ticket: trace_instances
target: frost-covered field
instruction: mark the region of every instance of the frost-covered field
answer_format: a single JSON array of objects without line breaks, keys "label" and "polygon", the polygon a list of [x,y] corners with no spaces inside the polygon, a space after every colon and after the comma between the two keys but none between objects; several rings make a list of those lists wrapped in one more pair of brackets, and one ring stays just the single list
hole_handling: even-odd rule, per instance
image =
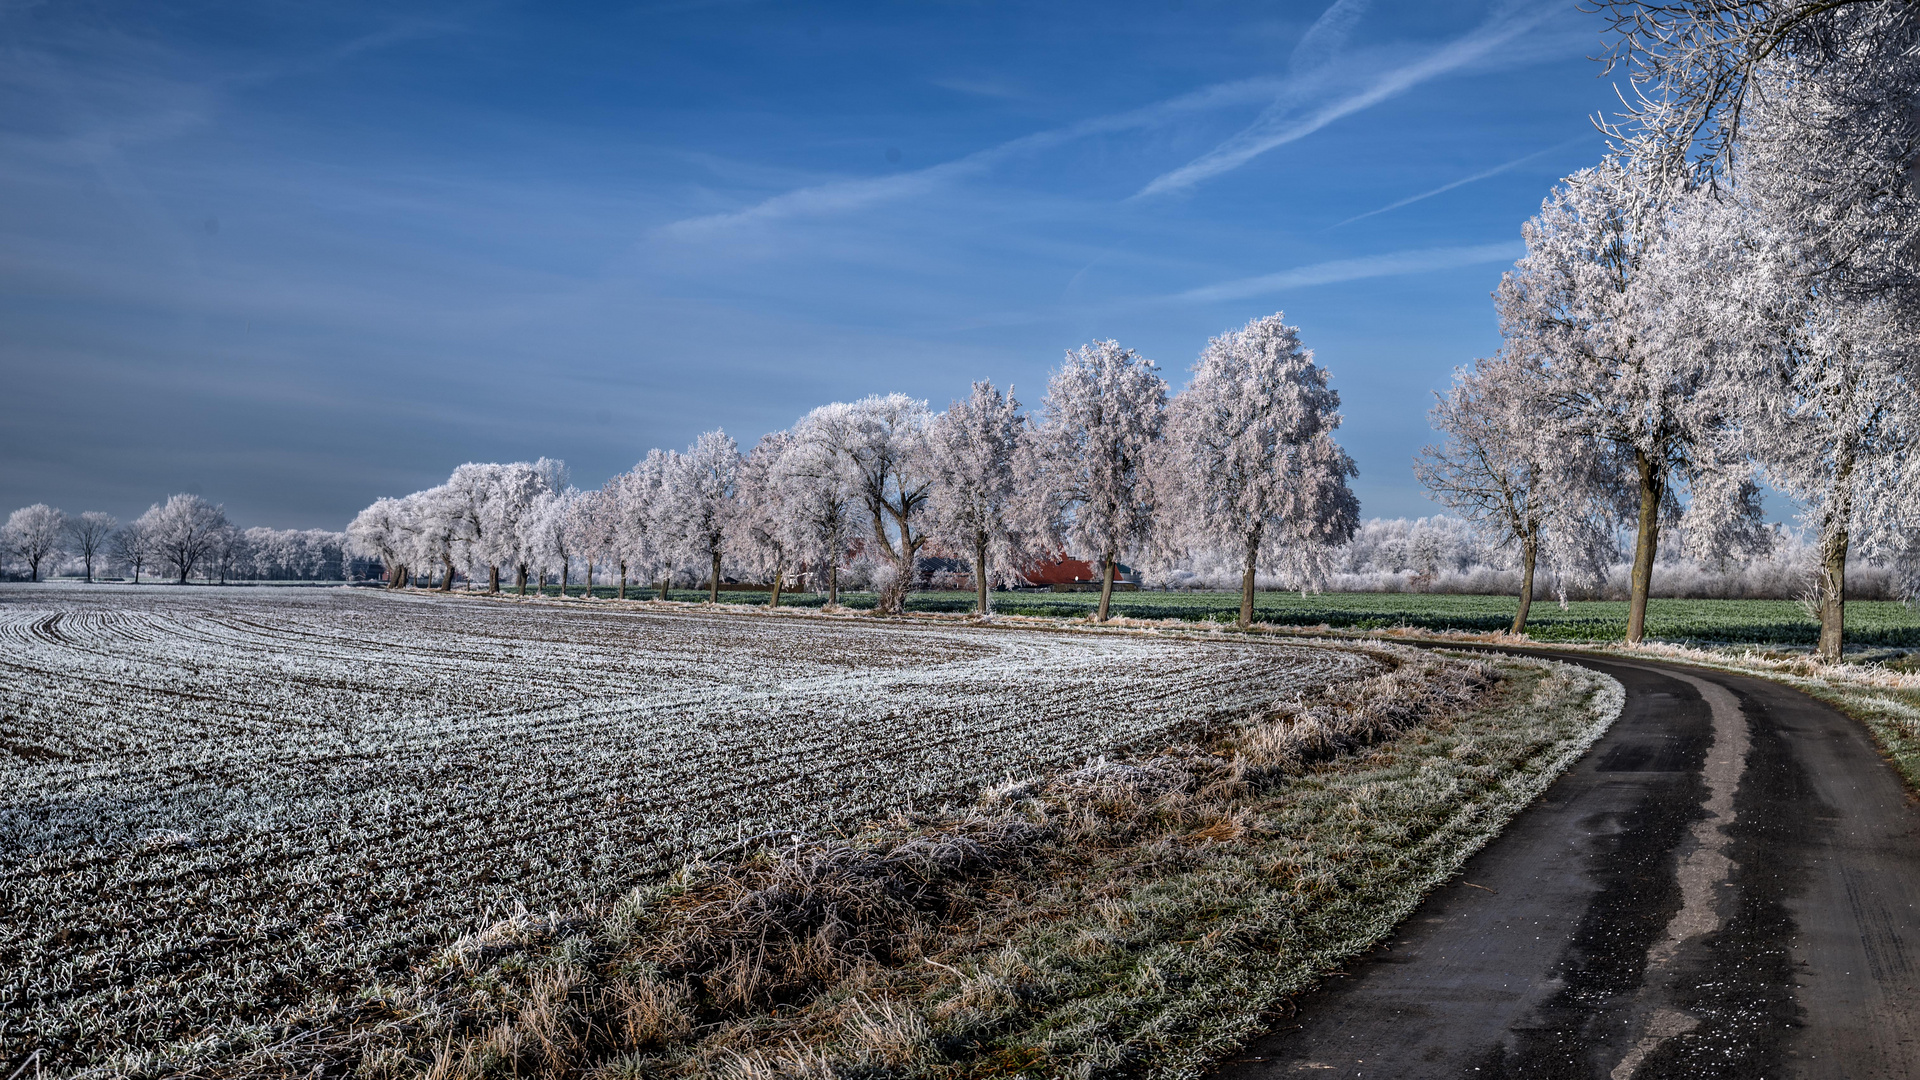
[{"label": "frost-covered field", "polygon": [[825,828],[964,793],[983,780],[1165,742],[1280,699],[1377,670],[1361,655],[1308,646],[752,615],[575,602],[525,604],[347,590],[4,586],[0,602],[0,1062],[20,1062],[36,1046],[61,1063],[192,1036],[403,970],[431,948],[517,908],[566,910],[626,888],[743,833]]}]

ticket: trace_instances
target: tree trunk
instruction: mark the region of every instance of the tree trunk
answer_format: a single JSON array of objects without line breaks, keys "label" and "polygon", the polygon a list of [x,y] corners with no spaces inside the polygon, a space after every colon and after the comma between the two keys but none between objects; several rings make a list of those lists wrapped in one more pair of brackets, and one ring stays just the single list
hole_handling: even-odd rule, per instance
[{"label": "tree trunk", "polygon": [[984,618],[989,614],[989,591],[986,573],[986,542],[985,537],[977,534],[975,540],[974,576],[977,595],[977,614]]},{"label": "tree trunk", "polygon": [[448,592],[452,590],[454,575],[454,567],[450,560],[443,557],[443,578],[440,591]]},{"label": "tree trunk", "polygon": [[778,608],[784,571],[783,566],[776,569],[772,585],[771,595],[769,603],[769,608]]},{"label": "tree trunk", "polygon": [[620,577],[617,595],[618,599],[624,601],[626,598],[626,592],[628,572],[626,563],[623,559],[619,561],[619,573]]},{"label": "tree trunk", "polygon": [[1242,592],[1238,626],[1245,629],[1250,627],[1253,613],[1257,556],[1263,530],[1261,526],[1256,526],[1247,540],[1243,566]]},{"label": "tree trunk", "polygon": [[528,567],[524,564],[517,564],[517,591],[518,595],[523,597],[526,595],[528,579]]},{"label": "tree trunk", "polygon": [[1537,537],[1529,536],[1522,543],[1523,576],[1516,615],[1510,631],[1511,635],[1522,635],[1526,628],[1533,596],[1537,555]]},{"label": "tree trunk", "polygon": [[1835,480],[1822,525],[1818,657],[1829,662],[1837,662],[1841,657],[1844,645],[1845,568],[1850,542],[1849,530],[1853,498],[1851,476],[1855,466],[1855,448],[1852,438],[1843,438],[1837,448]]},{"label": "tree trunk", "polygon": [[659,584],[659,600],[664,601],[669,601],[670,574],[662,577]]},{"label": "tree trunk", "polygon": [[721,555],[717,549],[711,552],[712,568],[708,604],[717,604],[717,599],[721,565]]},{"label": "tree trunk", "polygon": [[593,561],[589,559],[585,571],[585,591],[584,598],[588,599],[592,599],[593,595]]},{"label": "tree trunk", "polygon": [[489,593],[496,594],[500,591],[499,579],[500,577],[498,565],[489,564],[489,584],[488,589]]},{"label": "tree trunk", "polygon": [[91,556],[85,557],[85,579],[88,584],[92,583],[92,563]]},{"label": "tree trunk", "polygon": [[1103,557],[1102,584],[1096,622],[1104,623],[1108,619],[1115,568],[1115,555],[1109,554]]},{"label": "tree trunk", "polygon": [[829,568],[829,574],[828,607],[837,607],[837,573],[838,569],[837,560]]},{"label": "tree trunk", "polygon": [[537,571],[536,582],[536,596],[544,598],[545,575],[544,566]]},{"label": "tree trunk", "polygon": [[1635,450],[1635,460],[1639,476],[1640,500],[1634,560],[1631,578],[1630,608],[1626,636],[1627,644],[1639,644],[1644,638],[1646,613],[1659,537],[1659,515],[1664,492],[1665,475],[1663,469],[1641,451]]},{"label": "tree trunk", "polygon": [[567,589],[570,583],[570,559],[563,556],[563,566],[562,577],[559,583],[559,598],[564,600],[567,596]]}]

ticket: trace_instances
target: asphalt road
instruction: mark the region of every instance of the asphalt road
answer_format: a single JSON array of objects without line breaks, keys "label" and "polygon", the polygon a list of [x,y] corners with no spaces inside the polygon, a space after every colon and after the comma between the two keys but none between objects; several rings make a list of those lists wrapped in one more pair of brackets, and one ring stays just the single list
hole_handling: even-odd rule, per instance
[{"label": "asphalt road", "polygon": [[1856,721],[1796,691],[1772,682],[1675,665],[1550,654],[1607,672],[1627,688],[1625,711],[1599,743],[1399,928],[1387,944],[1358,959],[1218,1073],[1221,1078],[1639,1078],[1920,1078],[1920,808]]}]

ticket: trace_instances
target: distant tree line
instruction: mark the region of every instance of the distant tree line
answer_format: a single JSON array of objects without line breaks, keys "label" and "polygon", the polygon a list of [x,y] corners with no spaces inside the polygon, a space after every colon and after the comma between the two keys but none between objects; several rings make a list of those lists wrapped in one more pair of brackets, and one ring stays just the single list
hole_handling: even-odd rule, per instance
[{"label": "distant tree line", "polygon": [[666,589],[676,580],[705,584],[712,601],[729,573],[781,590],[801,581],[836,604],[844,578],[876,591],[882,611],[899,611],[934,553],[970,567],[979,612],[990,610],[990,586],[1016,584],[1037,561],[1082,552],[1098,569],[1101,591],[1097,618],[1107,618],[1118,569],[1123,563],[1165,564],[1224,551],[1241,571],[1242,621],[1250,620],[1256,577],[1266,575],[1304,589],[1322,580],[1359,522],[1352,459],[1334,442],[1340,400],[1292,327],[1276,314],[1214,339],[1194,366],[1190,387],[1173,397],[1154,363],[1110,340],[1068,352],[1035,414],[1024,413],[1013,395],[983,381],[941,413],[901,393],[821,406],[745,451],[724,431],[707,432],[684,451],[654,451],[597,490],[577,491],[558,462],[461,465],[441,486],[369,505],[347,529],[349,551],[381,563],[390,584],[430,583],[449,590],[458,576],[521,592],[554,578],[564,592],[578,576],[590,589],[596,569],[612,573],[623,598],[631,582]]},{"label": "distant tree line", "polygon": [[67,565],[79,570],[87,582],[110,569],[134,578],[164,578],[183,583],[196,576],[209,581],[246,580],[341,580],[365,578],[369,572],[368,564],[347,554],[345,533],[322,530],[237,529],[228,521],[223,508],[195,495],[180,493],[155,506],[125,525],[109,514],[91,510],[74,516],[43,503],[14,510],[0,530],[0,553],[35,582]]}]

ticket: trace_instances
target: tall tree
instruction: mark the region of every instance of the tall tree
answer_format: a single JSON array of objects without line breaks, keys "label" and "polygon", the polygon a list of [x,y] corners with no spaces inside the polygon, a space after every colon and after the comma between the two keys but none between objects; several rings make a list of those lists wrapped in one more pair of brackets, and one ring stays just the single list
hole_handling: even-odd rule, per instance
[{"label": "tall tree", "polygon": [[593,577],[595,565],[604,562],[612,551],[617,518],[610,500],[602,490],[582,491],[570,509],[568,524],[572,546],[579,554],[584,566],[586,598],[593,598]]},{"label": "tall tree", "polygon": [[498,591],[498,569],[505,566],[513,571],[517,594],[524,596],[537,551],[535,512],[541,496],[565,487],[565,465],[557,460],[544,458],[534,463],[518,462],[492,467],[481,500],[477,524],[482,557],[489,568],[489,591]]},{"label": "tall tree", "polygon": [[676,469],[677,452],[654,450],[619,479],[619,543],[623,556],[644,581],[658,581],[660,601],[668,600],[670,580],[676,567],[676,554],[666,502],[667,479]]},{"label": "tall tree", "polygon": [[[1748,121],[1757,145],[1734,172],[1734,197],[1701,206],[1700,244],[1688,295],[1699,298],[1702,322],[1741,351],[1739,393],[1740,444],[1775,486],[1800,502],[1819,549],[1810,597],[1821,625],[1818,649],[1823,659],[1838,660],[1843,652],[1847,564],[1855,550],[1896,561],[1906,557],[1909,537],[1920,531],[1920,467],[1911,450],[1920,440],[1920,369],[1914,366],[1914,343],[1920,336],[1915,314],[1884,293],[1849,289],[1833,265],[1829,239],[1802,210],[1798,157],[1771,138],[1774,102],[1763,100]],[[1801,147],[1819,157],[1819,143]]]},{"label": "tall tree", "polygon": [[382,498],[362,510],[349,525],[346,531],[348,551],[359,557],[379,561],[390,589],[403,587],[406,577],[406,553],[410,546],[410,534],[406,523],[407,507],[400,499]]},{"label": "tall tree", "polygon": [[1024,456],[1031,443],[1031,424],[1021,415],[1018,400],[985,381],[975,381],[967,399],[955,401],[930,426],[927,441],[930,478],[929,535],[971,557],[978,615],[990,613],[990,586],[1024,581],[1023,571],[1045,553],[1035,540],[1031,514],[1025,512],[1033,499],[1020,480]]},{"label": "tall tree", "polygon": [[572,526],[575,505],[580,495],[577,489],[569,488],[542,496],[536,510],[536,547],[539,564],[546,569],[559,569],[559,598],[566,600],[573,560],[580,554],[575,546],[575,531]]},{"label": "tall tree", "polygon": [[778,469],[781,458],[791,450],[794,438],[790,432],[782,431],[766,434],[742,460],[737,477],[736,493],[727,526],[727,543],[731,559],[751,572],[770,578],[771,587],[769,607],[778,607],[785,576],[795,561],[793,539],[789,525],[789,509],[786,504],[787,489],[779,481]]},{"label": "tall tree", "polygon": [[1523,230],[1528,252],[1504,278],[1495,295],[1507,354],[1536,368],[1559,436],[1595,442],[1628,462],[1638,495],[1627,641],[1641,642],[1663,520],[1680,516],[1682,489],[1690,536],[1758,542],[1758,491],[1750,481],[1725,482],[1718,475],[1738,467],[1717,455],[1731,407],[1725,364],[1700,326],[1688,324],[1662,271],[1674,212],[1669,193],[1635,161],[1612,157],[1601,165],[1575,174],[1558,186]]},{"label": "tall tree", "polygon": [[4,526],[0,526],[0,538],[8,553],[28,564],[31,581],[38,581],[42,565],[62,553],[62,541],[67,529],[68,519],[63,512],[44,503],[39,503],[13,511]]},{"label": "tall tree", "polygon": [[1092,343],[1068,354],[1062,366],[1052,377],[1044,400],[1039,431],[1041,483],[1052,496],[1061,516],[1051,523],[1055,538],[1097,557],[1101,570],[1101,592],[1096,618],[1103,623],[1108,617],[1117,562],[1147,539],[1154,504],[1146,470],[1161,432],[1168,387],[1150,361],[1110,340]]},{"label": "tall tree", "polygon": [[896,393],[870,396],[852,404],[851,413],[856,436],[848,459],[856,492],[869,517],[868,539],[883,553],[893,569],[879,591],[878,611],[898,613],[904,609],[905,596],[913,586],[918,551],[926,541],[921,519],[932,488],[925,437],[933,416],[926,402]]},{"label": "tall tree", "polygon": [[838,606],[838,574],[851,542],[859,536],[858,495],[853,483],[850,461],[859,434],[849,405],[836,403],[816,408],[795,424],[792,441],[774,466],[774,478],[782,491],[780,504],[785,515],[785,530],[798,557],[808,565],[817,591],[823,578],[828,607]]},{"label": "tall tree", "polygon": [[740,460],[737,444],[720,429],[702,434],[675,462],[675,467],[666,479],[665,494],[674,534],[683,550],[710,562],[709,603],[717,603],[727,536],[727,526]]},{"label": "tall tree", "polygon": [[142,570],[154,558],[152,541],[143,524],[137,520],[123,526],[113,534],[110,550],[113,558],[133,569],[134,584],[139,584]]},{"label": "tall tree", "polygon": [[1180,549],[1225,547],[1241,568],[1240,626],[1251,624],[1257,569],[1273,571],[1316,565],[1301,557],[1304,548],[1327,552],[1350,538],[1358,525],[1359,503],[1346,482],[1358,472],[1350,456],[1332,440],[1340,421],[1338,394],[1327,386],[1327,373],[1301,345],[1297,331],[1277,312],[1212,340],[1194,366],[1192,382],[1167,408],[1162,500],[1167,532]]},{"label": "tall tree", "polygon": [[223,508],[193,494],[175,494],[164,504],[152,506],[139,520],[156,553],[176,574],[178,583],[185,584],[192,573],[214,553],[228,524]]},{"label": "tall tree", "polygon": [[112,536],[119,525],[118,520],[108,514],[97,511],[87,511],[69,520],[67,527],[67,535],[74,545],[73,550],[83,561],[86,582],[92,583],[95,560],[105,554]]},{"label": "tall tree", "polygon": [[1570,443],[1552,436],[1551,407],[1533,370],[1502,356],[1456,371],[1453,387],[1441,396],[1430,414],[1432,428],[1446,437],[1444,443],[1423,448],[1413,469],[1432,497],[1506,543],[1517,545],[1521,567],[1521,587],[1511,633],[1525,633],[1535,588],[1536,568],[1543,555],[1562,582],[1571,577],[1594,579],[1614,547],[1610,519],[1623,494],[1618,463],[1607,458],[1612,446],[1585,441]]}]

